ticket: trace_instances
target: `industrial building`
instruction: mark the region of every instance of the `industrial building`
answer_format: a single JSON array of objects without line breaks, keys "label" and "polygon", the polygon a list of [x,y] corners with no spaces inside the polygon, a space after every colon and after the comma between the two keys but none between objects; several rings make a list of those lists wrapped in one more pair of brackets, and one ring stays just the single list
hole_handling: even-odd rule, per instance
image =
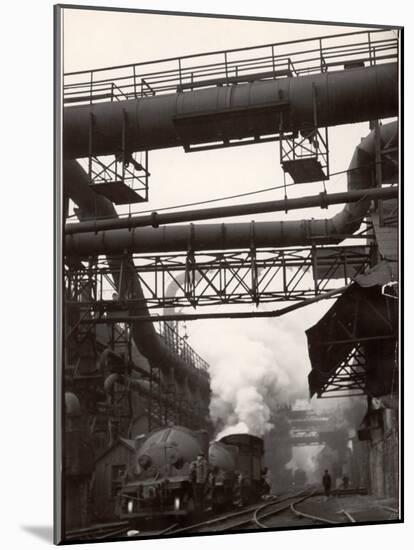
[{"label": "industrial building", "polygon": [[[178,425],[215,434],[209,411],[211,391],[208,362],[197,353],[182,330],[182,323],[201,318],[280,316],[322,300],[331,300],[331,308],[306,332],[311,370],[308,381],[311,398],[363,396],[366,401],[365,417],[354,434],[343,436],[349,444],[341,456],[338,477],[346,470],[357,485],[375,496],[399,499],[399,471],[399,142],[400,36],[394,29],[376,29],[258,46],[254,44],[235,50],[208,52],[157,60],[139,60],[133,64],[64,73],[62,101],[62,202],[63,222],[62,309],[63,313],[62,386],[63,518],[64,532],[116,519],[114,498],[134,465],[134,453],[144,435],[159,427]],[[151,151],[181,147],[187,154],[272,142],[279,155],[285,197],[279,200],[133,214],[130,205],[145,207],[151,187]],[[324,189],[330,178],[331,127],[368,121],[370,130],[356,145],[346,173],[347,191],[337,193]],[[274,444],[305,445],[327,441],[336,430],[332,419],[288,410],[285,431]],[[255,214],[291,211],[319,206],[321,218],[254,221]],[[287,187],[321,182],[324,190],[315,194],[305,185],[302,197],[288,198]],[[205,313],[202,306],[246,305],[240,311]],[[333,204],[345,205],[335,216],[325,218],[322,210]],[[252,221],[227,222],[225,218],[248,215]],[[311,277],[312,285],[304,284],[304,276]]]}]

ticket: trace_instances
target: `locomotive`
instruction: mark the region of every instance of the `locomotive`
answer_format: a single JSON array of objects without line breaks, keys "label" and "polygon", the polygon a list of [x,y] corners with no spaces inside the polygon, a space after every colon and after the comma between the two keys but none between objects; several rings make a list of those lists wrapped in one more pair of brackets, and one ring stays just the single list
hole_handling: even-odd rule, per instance
[{"label": "locomotive", "polygon": [[[151,432],[137,450],[134,470],[127,477],[117,498],[116,511],[120,518],[132,522],[136,519],[172,516],[177,518],[188,516],[207,509],[220,510],[232,504],[242,505],[257,500],[267,490],[264,478],[265,470],[262,466],[263,450],[263,439],[247,434],[234,434],[208,444],[207,431],[193,431],[181,426],[173,426]],[[192,469],[198,457],[204,457],[208,473],[203,489],[204,495],[201,502],[196,498]]]}]

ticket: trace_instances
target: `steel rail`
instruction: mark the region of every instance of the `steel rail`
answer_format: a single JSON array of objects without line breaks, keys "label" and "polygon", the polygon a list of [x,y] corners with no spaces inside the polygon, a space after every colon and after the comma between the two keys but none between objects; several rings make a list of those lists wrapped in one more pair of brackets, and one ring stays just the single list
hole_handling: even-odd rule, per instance
[{"label": "steel rail", "polygon": [[340,522],[334,521],[327,518],[323,518],[302,512],[295,508],[295,504],[298,504],[296,503],[290,505],[291,510],[296,516],[301,517],[302,517],[323,523],[333,524],[337,525],[341,523]]},{"label": "steel rail", "polygon": [[[289,508],[290,504],[281,504],[292,499],[297,499],[297,496],[290,496],[279,500],[273,503],[266,503],[265,507],[276,506],[276,508],[265,514],[261,518],[269,517],[280,513]],[[235,529],[245,527],[251,524],[255,524],[260,527],[263,528],[258,522],[256,513],[257,509],[256,509],[252,516],[246,520],[240,521],[235,523],[230,526],[230,529],[234,530]],[[313,492],[299,497],[299,501],[305,500],[310,497],[313,493]],[[260,506],[259,509],[263,509],[263,506]],[[303,495],[303,492],[299,494]],[[218,531],[217,529],[214,531]],[[263,527],[266,528],[266,526]]]},{"label": "steel rail", "polygon": [[243,516],[252,512],[256,509],[257,505],[253,505],[255,506],[245,509],[222,516],[217,517],[201,522],[184,527],[171,531],[170,534],[180,534],[190,532],[197,528],[204,527],[221,523],[226,520]]},{"label": "steel rail", "polygon": [[[285,510],[291,506],[291,504],[284,505],[282,508],[268,512],[258,517],[259,512],[271,506],[273,503],[267,503],[259,508],[254,512],[253,520],[256,525],[261,528],[270,528],[266,525],[260,521],[275,514],[277,514]],[[316,490],[306,493],[294,502],[296,504],[311,497],[311,496],[315,494]]]},{"label": "steel rail", "polygon": [[100,540],[114,535],[122,531],[127,528],[129,522],[118,522],[105,525],[95,526],[78,529],[69,531],[66,536],[64,540],[69,542],[74,542],[78,540]]},{"label": "steel rail", "polygon": [[[257,509],[262,509],[263,505],[258,506],[254,506],[240,511],[215,518],[172,531],[170,534],[179,534],[191,532],[196,529],[219,525],[230,520],[248,515],[248,518],[231,524],[229,528],[232,529],[240,527],[254,523],[254,514]],[[303,491],[295,495],[292,495],[281,498],[275,497],[272,502],[267,502],[265,506],[266,507],[279,504],[298,497],[299,495],[303,498]],[[224,530],[219,528],[217,529],[213,529],[213,532]],[[289,505],[285,505],[282,509],[286,509]]]},{"label": "steel rail", "polygon": [[354,517],[347,511],[346,510],[342,510],[342,512],[347,518],[351,523],[356,523],[356,521]]}]

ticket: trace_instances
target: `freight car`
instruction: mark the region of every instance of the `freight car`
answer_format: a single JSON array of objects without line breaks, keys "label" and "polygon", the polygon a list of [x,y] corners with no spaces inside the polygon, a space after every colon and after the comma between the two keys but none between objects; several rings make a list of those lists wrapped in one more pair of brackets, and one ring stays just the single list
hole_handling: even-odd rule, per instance
[{"label": "freight car", "polygon": [[[196,511],[201,512],[210,507],[214,510],[219,510],[230,504],[237,503],[243,504],[258,499],[263,492],[262,465],[263,441],[259,438],[245,434],[231,435],[208,445],[207,433],[203,431],[196,432],[180,426],[176,426],[158,430],[149,434],[137,451],[135,468],[123,485],[117,500],[117,515],[122,519],[127,519],[133,523],[134,519],[173,516],[177,517],[190,515]],[[193,467],[197,459],[202,455],[209,458],[205,461],[207,474],[202,499],[197,495],[193,474]]]}]

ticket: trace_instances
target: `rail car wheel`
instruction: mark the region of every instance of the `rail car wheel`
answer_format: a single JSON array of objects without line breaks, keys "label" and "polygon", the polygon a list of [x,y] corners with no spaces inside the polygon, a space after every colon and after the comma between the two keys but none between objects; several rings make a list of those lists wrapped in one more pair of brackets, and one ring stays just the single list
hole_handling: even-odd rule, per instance
[{"label": "rail car wheel", "polygon": [[196,507],[194,497],[190,494],[188,493],[184,495],[180,501],[181,503],[181,509],[187,511],[188,515],[192,515],[195,511]]},{"label": "rail car wheel", "polygon": [[226,498],[224,492],[225,491],[220,490],[215,492],[213,497],[212,508],[213,512],[219,512],[223,510],[225,506],[226,502]]},{"label": "rail car wheel", "polygon": [[187,510],[190,514],[194,513],[196,507],[195,506],[195,502],[193,497],[189,497],[189,498],[187,502]]}]

